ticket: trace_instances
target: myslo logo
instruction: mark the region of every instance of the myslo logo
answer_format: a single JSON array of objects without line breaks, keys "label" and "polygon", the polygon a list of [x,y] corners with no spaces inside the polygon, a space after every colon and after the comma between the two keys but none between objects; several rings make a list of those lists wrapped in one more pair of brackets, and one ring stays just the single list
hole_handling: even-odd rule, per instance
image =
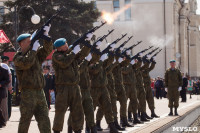
[{"label": "myslo logo", "polygon": [[171,127],[173,128],[172,131],[181,131],[179,132],[187,131],[185,132],[190,131],[198,131],[198,128],[196,127]]}]

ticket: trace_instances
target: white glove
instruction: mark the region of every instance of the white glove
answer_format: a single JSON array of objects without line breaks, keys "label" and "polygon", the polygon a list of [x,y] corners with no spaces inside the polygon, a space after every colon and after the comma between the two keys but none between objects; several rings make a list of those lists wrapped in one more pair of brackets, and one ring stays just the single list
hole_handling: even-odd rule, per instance
[{"label": "white glove", "polygon": [[40,46],[39,41],[40,40],[36,40],[33,45],[33,46],[32,50],[37,51]]},{"label": "white glove", "polygon": [[114,58],[113,65],[116,61],[116,59]]},{"label": "white glove", "polygon": [[51,25],[47,26],[46,26],[42,29],[45,30],[44,35],[47,36],[48,36],[48,34],[50,30]]},{"label": "white glove", "polygon": [[78,45],[74,47],[73,52],[74,54],[78,54],[76,53],[80,52],[81,48],[80,50],[80,45]]},{"label": "white glove", "polygon": [[142,54],[142,53],[140,53],[139,55],[141,58]]},{"label": "white glove", "polygon": [[85,58],[88,62],[89,61],[92,59],[92,56],[90,52],[89,55]]},{"label": "white glove", "polygon": [[84,39],[90,41],[92,39],[93,35],[93,33],[89,33],[85,36],[88,38]]},{"label": "white glove", "polygon": [[154,62],[156,59],[155,55],[153,58]]},{"label": "white glove", "polygon": [[122,46],[120,49],[121,53],[123,49],[123,48]]},{"label": "white glove", "polygon": [[118,60],[118,61],[120,64],[123,60],[124,59],[120,57]]},{"label": "white glove", "polygon": [[182,89],[182,87],[179,87],[178,89],[179,93]]},{"label": "white glove", "polygon": [[147,58],[150,59],[152,57],[149,55],[147,55]]},{"label": "white glove", "polygon": [[126,53],[127,55],[131,55],[131,50],[127,50]]},{"label": "white glove", "polygon": [[100,59],[102,61],[106,60],[108,58],[107,53],[106,53],[102,55]]},{"label": "white glove", "polygon": [[30,40],[32,40],[32,39],[35,35],[37,31],[38,30],[34,31],[34,32],[31,36]]},{"label": "white glove", "polygon": [[112,44],[111,47],[111,49],[109,50],[114,51],[116,44]]},{"label": "white glove", "polygon": [[135,64],[135,60],[133,59],[131,62],[132,65]]},{"label": "white glove", "polygon": [[99,41],[96,43],[97,47],[95,48],[100,49],[100,45],[103,43],[100,41]]},{"label": "white glove", "polygon": [[166,93],[168,90],[168,88],[165,88]]}]

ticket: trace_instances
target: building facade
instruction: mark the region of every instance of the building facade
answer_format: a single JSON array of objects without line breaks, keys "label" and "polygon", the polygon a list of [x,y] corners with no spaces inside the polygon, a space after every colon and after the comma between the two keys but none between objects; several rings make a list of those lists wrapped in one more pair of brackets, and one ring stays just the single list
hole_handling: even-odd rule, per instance
[{"label": "building facade", "polygon": [[[133,35],[135,37],[128,43],[127,47],[134,44],[138,41],[142,40],[144,42],[142,44],[133,49],[133,55],[149,46],[158,46],[163,49],[156,59],[157,63],[156,68],[151,72],[151,76],[154,77],[160,76],[163,77],[165,71],[169,66],[169,61],[172,59],[176,59],[177,65],[183,73],[188,74],[193,77],[200,77],[200,63],[198,60],[200,56],[199,52],[200,48],[199,41],[200,43],[200,33],[199,29],[200,21],[200,16],[196,14],[197,6],[197,0],[190,0],[187,3],[183,0],[95,0],[96,7],[101,11],[105,11],[113,13],[121,9],[128,4],[131,4],[131,8],[120,14],[120,16],[110,25],[104,27],[96,32],[95,31],[95,35],[100,36],[106,33],[108,29],[115,29],[113,34],[107,38],[107,41],[110,42],[117,38],[121,36],[121,34],[128,33],[129,36]],[[97,25],[100,23],[98,22],[93,25]],[[102,19],[98,20],[101,21]]]}]

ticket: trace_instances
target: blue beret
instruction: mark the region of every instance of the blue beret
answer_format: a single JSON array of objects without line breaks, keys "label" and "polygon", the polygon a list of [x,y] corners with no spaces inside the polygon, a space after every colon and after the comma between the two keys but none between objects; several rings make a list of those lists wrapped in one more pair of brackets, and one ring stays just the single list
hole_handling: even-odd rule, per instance
[{"label": "blue beret", "polygon": [[174,60],[170,60],[170,63],[177,62]]},{"label": "blue beret", "polygon": [[27,34],[21,34],[19,37],[18,35],[17,42],[19,42],[29,37],[31,37],[31,34],[25,33]]},{"label": "blue beret", "polygon": [[57,39],[54,43],[54,45],[56,48],[62,46],[66,44],[66,39],[64,38],[59,38],[61,39]]}]

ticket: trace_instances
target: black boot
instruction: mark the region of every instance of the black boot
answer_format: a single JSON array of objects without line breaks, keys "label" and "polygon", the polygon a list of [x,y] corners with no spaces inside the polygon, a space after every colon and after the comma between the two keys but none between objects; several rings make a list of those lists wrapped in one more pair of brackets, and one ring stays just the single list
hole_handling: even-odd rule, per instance
[{"label": "black boot", "polygon": [[119,130],[117,130],[114,123],[112,122],[113,123],[109,123],[110,131],[110,133],[122,133],[117,131]]},{"label": "black boot", "polygon": [[170,113],[167,115],[172,116],[173,116],[173,108],[170,108]]},{"label": "black boot", "polygon": [[86,125],[85,132],[86,133],[91,133],[90,130],[91,129],[87,126]]},{"label": "black boot", "polygon": [[79,130],[77,131],[74,132],[76,133],[81,133],[83,131]]},{"label": "black boot", "polygon": [[141,115],[141,121],[146,122],[150,121],[146,118],[146,116],[145,112],[142,112]]},{"label": "black boot", "polygon": [[153,119],[153,118],[148,116],[146,112],[145,111],[146,118],[149,119]]},{"label": "black boot", "polygon": [[[68,133],[72,133],[73,131],[71,126],[68,126]],[[59,131],[59,133],[60,133],[60,132]]]},{"label": "black boot", "polygon": [[136,124],[142,124],[143,122],[142,123],[139,119],[138,121],[138,117],[137,113],[132,116],[134,116],[134,120],[133,123]]},{"label": "black boot", "polygon": [[60,133],[60,131],[54,131],[54,133]]},{"label": "black boot", "polygon": [[128,121],[131,122],[133,121],[132,117],[132,113],[130,112],[128,112]]},{"label": "black boot", "polygon": [[92,126],[94,127],[91,127],[91,133],[97,133],[97,129],[96,126]]},{"label": "black boot", "polygon": [[128,121],[126,117],[123,117],[121,118],[122,122],[122,127],[135,127],[133,126],[128,123]]},{"label": "black boot", "polygon": [[158,118],[160,117],[156,115],[154,110],[155,109],[151,110],[151,117],[153,118],[156,117],[154,118]]},{"label": "black boot", "polygon": [[96,124],[97,131],[103,131],[103,129],[101,127],[101,123],[100,125],[101,121],[99,119],[98,121],[97,119]]},{"label": "black boot", "polygon": [[175,113],[174,111],[176,117],[177,115],[178,117],[177,108],[175,108],[175,109]]},{"label": "black boot", "polygon": [[115,127],[119,130],[121,131],[125,131],[125,128],[122,128],[119,124],[117,119],[115,119],[114,122]]},{"label": "black boot", "polygon": [[141,118],[141,113],[142,112],[138,111],[138,117]]}]

